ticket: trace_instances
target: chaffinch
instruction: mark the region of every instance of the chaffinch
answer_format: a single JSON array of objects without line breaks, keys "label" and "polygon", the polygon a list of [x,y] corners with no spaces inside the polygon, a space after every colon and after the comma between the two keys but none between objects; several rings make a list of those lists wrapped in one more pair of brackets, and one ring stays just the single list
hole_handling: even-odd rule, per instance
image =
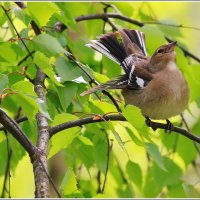
[{"label": "chaffinch", "polygon": [[174,50],[177,42],[174,42],[160,46],[150,58],[147,55],[145,44],[145,34],[137,30],[131,30],[123,29],[114,33],[110,33],[103,35],[97,40],[92,40],[90,44],[85,45],[90,47],[103,54],[120,65],[126,73],[116,78],[82,93],[82,95],[90,94],[99,90],[122,89],[122,94],[125,100],[125,103],[134,105],[140,108],[143,115],[149,119],[148,117],[155,119],[166,119],[168,123],[168,118],[179,114],[187,107],[189,99],[189,90],[188,85],[183,75],[176,65],[176,54]]}]

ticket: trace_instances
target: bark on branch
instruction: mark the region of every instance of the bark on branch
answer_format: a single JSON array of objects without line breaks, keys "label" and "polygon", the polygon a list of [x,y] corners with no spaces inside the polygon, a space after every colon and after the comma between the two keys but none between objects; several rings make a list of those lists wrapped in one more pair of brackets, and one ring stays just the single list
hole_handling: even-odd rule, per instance
[{"label": "bark on branch", "polygon": [[29,154],[30,156],[35,154],[35,150],[36,148],[28,138],[22,130],[15,121],[8,116],[1,108],[0,111],[0,122],[7,131],[9,131],[22,146]]},{"label": "bark on branch", "polygon": [[[35,185],[36,187],[35,192],[35,196],[38,198],[48,198],[49,196],[49,180],[48,176],[46,172],[48,172],[47,167],[47,159],[49,136],[48,125],[48,121],[46,117],[41,113],[39,111],[36,116],[37,123],[38,127],[38,134],[37,147],[40,153],[39,155],[38,153],[39,159],[37,158],[33,160],[33,166],[35,178]],[[34,85],[34,89],[38,97],[38,101],[45,104],[46,103],[46,99],[45,95],[46,91],[44,85],[44,81],[46,76],[41,69],[37,67],[37,71],[35,80]],[[36,23],[32,20],[31,24],[34,31],[36,35],[40,34],[41,33],[39,28]]]},{"label": "bark on branch", "polygon": [[[92,123],[100,122],[111,121],[126,121],[126,118],[120,114],[118,115],[108,115],[100,117],[96,120],[95,120],[94,116],[92,117],[85,118],[68,122],[67,122],[51,128],[49,130],[50,136],[52,136],[57,133],[63,130],[77,126],[80,126]],[[175,132],[184,136],[198,143],[200,143],[200,137],[194,135],[190,132],[182,128],[174,126],[173,132]],[[151,121],[150,127],[154,130],[158,129],[162,129],[167,130],[167,124],[156,122]]]},{"label": "bark on branch", "polygon": [[[142,27],[149,24],[155,25],[159,25],[170,26],[180,28],[185,28],[197,30],[200,30],[199,28],[193,27],[189,27],[181,25],[165,24],[166,23],[156,22],[141,22],[137,20],[132,19],[126,16],[116,13],[101,13],[103,14],[98,14],[82,15],[78,17],[75,18],[76,22],[79,22],[87,20],[93,20],[98,19],[102,20],[107,21],[107,19],[112,18],[118,19],[132,24],[137,26]],[[190,52],[186,49],[178,44],[177,46],[182,50],[185,55],[186,56],[190,57],[196,61],[200,63],[200,58],[199,58],[195,55]],[[109,23],[114,30],[117,30],[117,28],[110,20]],[[169,37],[165,36],[165,38],[168,42],[172,41]]]}]

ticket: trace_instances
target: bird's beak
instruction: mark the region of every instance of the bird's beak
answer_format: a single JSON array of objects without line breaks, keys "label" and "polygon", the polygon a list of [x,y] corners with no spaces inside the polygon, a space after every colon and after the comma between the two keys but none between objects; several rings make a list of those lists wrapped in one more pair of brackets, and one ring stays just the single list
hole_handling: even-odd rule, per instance
[{"label": "bird's beak", "polygon": [[177,41],[174,41],[170,43],[167,45],[167,52],[171,52],[174,51],[175,47],[176,47]]}]

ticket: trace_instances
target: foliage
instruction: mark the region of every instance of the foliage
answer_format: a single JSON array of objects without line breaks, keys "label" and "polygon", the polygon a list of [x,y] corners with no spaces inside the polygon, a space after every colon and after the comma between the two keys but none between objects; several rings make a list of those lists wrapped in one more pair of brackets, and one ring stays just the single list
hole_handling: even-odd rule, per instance
[{"label": "foliage", "polygon": [[[24,116],[28,116],[28,121],[21,123],[20,126],[34,144],[37,140],[37,126],[35,115],[39,111],[47,117],[50,126],[55,126],[62,123],[92,115],[103,115],[110,112],[116,112],[116,109],[108,97],[101,94],[81,97],[80,93],[89,88],[89,78],[80,68],[79,64],[97,81],[103,82],[121,73],[120,67],[101,55],[84,46],[90,39],[94,39],[102,33],[112,31],[112,27],[101,19],[76,22],[76,17],[87,14],[104,13],[106,6],[107,12],[118,12],[129,17],[143,22],[160,20],[161,23],[174,24],[184,23],[181,18],[174,22],[174,15],[158,15],[165,7],[160,3],[128,3],[113,2],[111,7],[101,3],[90,2],[86,3],[42,2],[27,2],[25,10],[20,8],[12,2],[0,3],[10,12],[8,12],[22,39],[18,38],[15,31],[6,17],[2,8],[0,8],[0,82],[1,106],[11,117],[16,119]],[[51,138],[48,158],[50,162],[57,156],[61,155],[63,162],[57,161],[56,165],[64,165],[67,169],[59,171],[54,171],[54,176],[58,177],[57,185],[63,197],[196,197],[200,195],[199,179],[198,174],[199,168],[197,160],[199,154],[192,141],[175,133],[167,134],[162,130],[154,131],[146,126],[145,121],[138,108],[131,106],[125,106],[119,91],[111,91],[112,96],[118,101],[127,122],[111,122],[95,123],[62,131]],[[186,37],[190,34],[195,34],[193,29],[182,29],[178,27],[154,24],[146,24],[141,27],[116,19],[110,19],[117,27],[136,28],[144,32],[146,36],[148,53],[150,54],[160,45],[166,42],[164,36],[168,36],[174,40],[178,40],[180,45],[186,48],[191,48],[191,44],[195,43],[195,38]],[[200,100],[199,87],[200,64],[185,56],[182,50],[177,48],[177,63],[187,80],[191,91],[190,103],[184,116],[192,132],[199,134],[200,119],[199,104]],[[9,135],[9,146],[12,150],[11,165],[11,191],[12,197],[32,197],[34,189],[32,184],[28,187],[21,188],[21,183],[15,184],[19,177],[19,168],[26,168],[28,160],[22,147]],[[47,76],[45,83],[47,103],[38,102],[33,83],[38,65]],[[0,131],[0,187],[2,189],[7,159],[7,140],[3,131]],[[192,3],[181,5],[177,3],[168,3],[164,6],[180,7],[180,11],[190,12],[188,8]],[[36,36],[30,26],[31,19],[42,29],[42,34]],[[173,125],[184,126],[180,116],[172,118]],[[70,60],[65,54],[69,49],[79,63]],[[55,25],[59,21],[64,25],[65,29],[60,31]],[[25,59],[28,53],[21,40],[25,42],[32,55]],[[28,182],[34,180],[29,168],[29,178]],[[20,194],[13,191],[28,190]],[[20,176],[26,176],[25,170]],[[105,191],[102,190],[105,179]],[[191,174],[195,178],[188,178]],[[54,170],[51,164],[50,171]],[[193,23],[185,20],[187,24]],[[164,7],[159,11],[161,5]]]}]

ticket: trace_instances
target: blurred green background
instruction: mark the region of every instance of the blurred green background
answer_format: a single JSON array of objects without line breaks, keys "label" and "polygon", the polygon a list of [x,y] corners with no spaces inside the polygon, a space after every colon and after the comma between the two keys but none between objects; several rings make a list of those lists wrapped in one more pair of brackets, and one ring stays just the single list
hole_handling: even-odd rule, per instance
[{"label": "blurred green background", "polygon": [[[165,36],[178,41],[178,44],[200,58],[200,40],[199,36],[200,30],[200,2],[108,2],[104,3],[98,2],[25,2],[27,8],[21,9],[13,2],[0,2],[8,10],[14,24],[30,50],[36,50],[34,60],[28,59],[17,67],[18,62],[27,55],[25,48],[17,37],[3,10],[0,7],[0,93],[9,94],[4,88],[9,88],[19,94],[10,94],[1,100],[1,106],[11,117],[15,118],[17,113],[21,116],[27,115],[29,120],[20,125],[29,138],[35,143],[37,139],[37,130],[35,118],[37,111],[43,109],[49,120],[50,125],[54,125],[93,114],[103,114],[117,111],[108,98],[100,94],[101,102],[95,95],[80,97],[80,93],[89,88],[88,80],[75,64],[68,61],[60,51],[58,54],[55,44],[65,49],[70,48],[76,59],[83,63],[85,68],[101,83],[122,73],[119,66],[85,46],[91,40],[106,32],[112,31],[112,27],[101,19],[76,22],[76,18],[82,15],[104,13],[107,5],[111,5],[106,9],[106,13],[117,13],[139,21],[145,23],[144,27],[139,27],[133,24],[117,19],[109,19],[119,28],[138,29],[146,33],[147,52],[150,56],[158,46],[166,43]],[[49,172],[64,197],[150,197],[200,197],[199,157],[198,146],[188,139],[175,133],[167,134],[162,130],[153,131],[144,124],[144,119],[137,108],[131,106],[124,108],[124,103],[119,91],[111,91],[112,95],[117,99],[128,122],[111,122],[87,125],[82,128],[78,127],[63,131],[57,135],[53,136],[49,145]],[[19,144],[10,136],[8,136],[10,148],[12,149],[11,166],[10,191],[11,197],[21,198],[34,197],[34,179],[30,159]],[[179,67],[188,81],[191,92],[190,102],[187,109],[183,115],[192,133],[200,135],[200,97],[199,93],[200,83],[200,63],[187,56],[177,47],[177,62]],[[22,72],[26,67],[26,75],[30,78],[34,78],[36,70],[33,63],[37,63],[41,67],[46,64],[45,72],[49,77],[45,83],[47,90],[47,107],[43,108],[37,105],[33,85]],[[0,132],[0,190],[3,186],[7,159],[7,142],[4,132]],[[107,137],[110,145],[110,152],[107,179],[103,194],[99,192],[99,187],[102,188],[105,178],[107,163]],[[33,19],[41,29],[45,37],[35,36],[29,22]],[[174,125],[187,128],[179,115],[171,119]],[[55,30],[54,24],[59,21],[69,28],[59,32]],[[62,86],[52,77],[57,73],[62,79]],[[80,77],[84,79],[80,84],[73,80]],[[52,188],[51,196],[56,196]],[[9,193],[5,192],[6,198]],[[9,184],[7,180],[7,190]]]}]

